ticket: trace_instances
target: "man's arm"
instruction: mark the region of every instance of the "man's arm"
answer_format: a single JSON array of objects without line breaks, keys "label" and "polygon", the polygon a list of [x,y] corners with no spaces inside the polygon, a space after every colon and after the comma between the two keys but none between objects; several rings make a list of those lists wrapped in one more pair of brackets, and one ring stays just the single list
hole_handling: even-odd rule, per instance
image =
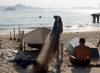
[{"label": "man's arm", "polygon": [[73,56],[76,56],[76,47],[75,47],[73,52]]},{"label": "man's arm", "polygon": [[88,52],[89,60],[91,60],[91,55],[92,57],[91,52],[91,51],[89,47],[88,48]]}]

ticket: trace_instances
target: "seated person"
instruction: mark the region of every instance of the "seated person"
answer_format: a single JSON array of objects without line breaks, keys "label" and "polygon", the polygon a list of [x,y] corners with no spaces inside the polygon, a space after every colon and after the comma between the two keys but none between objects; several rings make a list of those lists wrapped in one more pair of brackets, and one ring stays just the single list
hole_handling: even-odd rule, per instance
[{"label": "seated person", "polygon": [[80,38],[79,42],[80,44],[74,48],[73,55],[73,56],[68,57],[70,58],[70,62],[73,64],[80,65],[86,65],[90,64],[91,58],[91,52],[89,47],[87,46],[85,46],[85,39],[84,38]]}]

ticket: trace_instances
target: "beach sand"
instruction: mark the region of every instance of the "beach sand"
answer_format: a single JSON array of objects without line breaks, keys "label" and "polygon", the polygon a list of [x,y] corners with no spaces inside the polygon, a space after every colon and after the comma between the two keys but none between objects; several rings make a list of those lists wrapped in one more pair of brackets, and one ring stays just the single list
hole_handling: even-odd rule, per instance
[{"label": "beach sand", "polygon": [[[97,44],[100,38],[100,31],[90,31],[86,32],[70,32],[62,33],[60,39],[60,43],[63,43],[63,49],[66,50],[66,48],[71,40],[75,37],[84,38],[86,39],[86,41],[94,45],[95,46],[97,46]],[[99,73],[100,71],[100,67],[99,67],[91,66],[93,67],[87,66],[87,67],[85,66],[83,67],[70,65],[72,64],[70,62],[68,56],[66,52],[63,52],[63,63],[61,63],[60,69],[61,73]],[[12,57],[6,58],[8,59],[2,60],[0,57],[0,73],[28,73],[26,69],[23,69],[15,63],[14,62],[10,62],[10,60],[12,60],[16,57],[16,53],[13,53]],[[0,38],[0,40],[2,40],[1,44],[1,48],[0,51],[3,50],[9,49],[13,49],[18,50],[19,45],[20,43],[16,41],[12,40],[9,40],[10,36],[8,35],[1,35]],[[54,58],[53,61],[52,60],[49,66],[49,70],[48,68],[49,72],[47,73],[56,73],[56,58]],[[92,58],[91,64],[96,65],[96,64],[100,64],[100,58]],[[34,51],[34,55],[32,55],[31,59],[35,59],[34,58],[36,59],[37,55],[38,55],[39,51]],[[31,49],[28,47],[26,47],[26,50],[33,50],[31,47]],[[97,47],[99,52],[100,52],[100,47]],[[60,57],[61,59],[61,56]]]}]

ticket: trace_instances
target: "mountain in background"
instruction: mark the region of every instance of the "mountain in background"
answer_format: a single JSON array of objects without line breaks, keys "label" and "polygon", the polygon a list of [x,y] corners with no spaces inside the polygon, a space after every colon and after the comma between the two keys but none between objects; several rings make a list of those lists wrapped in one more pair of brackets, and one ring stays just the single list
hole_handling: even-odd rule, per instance
[{"label": "mountain in background", "polygon": [[0,6],[0,10],[4,11],[5,9],[9,8],[13,8],[18,11],[21,10],[43,10],[43,8],[37,7],[26,6],[24,5],[18,4],[14,6]]},{"label": "mountain in background", "polygon": [[7,7],[9,8],[4,9],[4,11],[16,11],[16,9],[12,7]]},{"label": "mountain in background", "polygon": [[0,10],[3,10],[7,8],[7,6],[0,6]]},{"label": "mountain in background", "polygon": [[4,11],[5,9],[9,8],[13,8],[17,11],[26,10],[100,10],[100,6],[99,8],[89,7],[73,7],[68,9],[64,8],[47,8],[43,9],[45,8],[35,7],[27,6],[19,4],[18,4],[14,6],[0,6],[0,10]]},{"label": "mountain in background", "polygon": [[43,10],[43,8],[37,7],[26,6],[24,5],[18,4],[13,7],[17,10]]}]

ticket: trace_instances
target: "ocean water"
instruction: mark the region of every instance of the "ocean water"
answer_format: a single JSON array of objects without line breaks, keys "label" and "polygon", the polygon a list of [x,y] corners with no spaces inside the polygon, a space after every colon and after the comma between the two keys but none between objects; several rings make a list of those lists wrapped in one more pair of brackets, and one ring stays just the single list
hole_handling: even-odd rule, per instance
[{"label": "ocean water", "polygon": [[[43,10],[41,11],[0,11],[0,34],[9,34],[10,30],[13,34],[13,28],[17,29],[16,30],[16,34],[18,32],[18,28],[20,25],[21,30],[25,31],[26,33],[39,27],[47,27],[52,29],[54,23],[54,19],[53,16],[55,15],[59,15],[62,19],[64,32],[73,32],[86,31],[99,30],[100,28],[100,24],[98,23],[93,24],[92,21],[93,20],[91,15],[92,13],[96,13],[100,12],[100,10],[57,10],[59,11],[55,10],[56,11],[52,10],[54,11],[50,10]],[[41,18],[38,17],[41,16]]]}]

